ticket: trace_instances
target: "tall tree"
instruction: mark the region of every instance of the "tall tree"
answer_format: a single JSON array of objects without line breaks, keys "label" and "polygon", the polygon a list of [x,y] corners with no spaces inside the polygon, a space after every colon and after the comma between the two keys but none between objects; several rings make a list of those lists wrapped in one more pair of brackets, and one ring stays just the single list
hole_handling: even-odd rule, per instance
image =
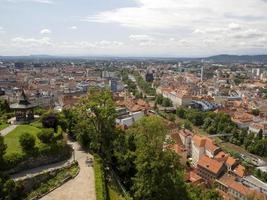
[{"label": "tall tree", "polygon": [[110,157],[110,155],[112,148],[112,141],[114,137],[116,112],[114,103],[112,99],[112,96],[110,92],[106,90],[100,90],[92,89],[85,98],[82,99],[79,106],[80,116],[87,120],[88,120],[89,125],[93,127],[93,130],[91,134],[94,134],[94,142],[98,145],[97,152],[106,157],[106,156]]},{"label": "tall tree", "polygon": [[167,134],[166,129],[161,119],[157,117],[147,117],[137,123],[130,131],[134,132],[136,136],[135,135],[136,150],[135,152],[136,156],[135,163],[137,172],[133,180],[134,183],[132,188],[134,195],[134,199],[139,200],[161,200],[186,199],[187,192],[186,194],[185,186],[183,182],[181,166],[179,162],[179,157],[174,153],[168,150],[163,151],[163,143]]}]

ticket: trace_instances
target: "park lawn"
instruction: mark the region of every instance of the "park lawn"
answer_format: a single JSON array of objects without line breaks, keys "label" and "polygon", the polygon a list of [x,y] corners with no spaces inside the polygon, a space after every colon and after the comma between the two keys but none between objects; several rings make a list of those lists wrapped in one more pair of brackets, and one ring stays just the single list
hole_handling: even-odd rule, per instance
[{"label": "park lawn", "polygon": [[4,141],[7,145],[6,155],[13,154],[11,153],[16,153],[23,154],[22,149],[19,142],[19,137],[21,134],[26,132],[31,134],[35,136],[36,138],[36,147],[40,147],[43,145],[39,139],[37,137],[37,133],[41,130],[37,128],[29,125],[20,125],[17,127],[11,132],[7,134],[4,138]]},{"label": "park lawn", "polygon": [[0,124],[0,131],[8,127],[10,125],[8,124]]},{"label": "park lawn", "polygon": [[33,121],[35,122],[30,123],[31,126],[38,128],[43,128],[43,127],[42,123],[38,120]]}]

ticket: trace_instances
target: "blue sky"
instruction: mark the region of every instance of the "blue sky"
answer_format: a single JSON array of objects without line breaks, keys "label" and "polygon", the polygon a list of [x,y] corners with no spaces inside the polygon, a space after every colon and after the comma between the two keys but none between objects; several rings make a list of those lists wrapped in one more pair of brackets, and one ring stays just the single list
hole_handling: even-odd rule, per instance
[{"label": "blue sky", "polygon": [[267,54],[267,1],[263,0],[0,0],[0,55],[21,55],[40,54],[63,55],[91,55],[136,56],[203,56],[223,53],[234,54]]}]

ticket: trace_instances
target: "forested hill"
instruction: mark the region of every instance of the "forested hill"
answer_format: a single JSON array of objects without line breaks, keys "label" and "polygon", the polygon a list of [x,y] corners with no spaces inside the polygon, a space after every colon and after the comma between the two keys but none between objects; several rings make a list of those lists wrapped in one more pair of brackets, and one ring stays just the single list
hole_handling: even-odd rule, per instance
[{"label": "forested hill", "polygon": [[236,62],[243,63],[260,62],[267,63],[267,55],[231,55],[223,54],[221,55],[217,55],[209,57],[204,58],[204,60],[209,60],[215,62],[231,63]]}]

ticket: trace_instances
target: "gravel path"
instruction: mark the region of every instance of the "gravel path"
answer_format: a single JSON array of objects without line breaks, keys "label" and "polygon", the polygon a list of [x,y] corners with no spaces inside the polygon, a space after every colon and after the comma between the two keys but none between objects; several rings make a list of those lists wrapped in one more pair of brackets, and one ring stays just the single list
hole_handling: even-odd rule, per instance
[{"label": "gravel path", "polygon": [[80,171],[78,175],[73,179],[64,184],[60,187],[50,193],[42,198],[40,199],[43,200],[96,200],[95,189],[95,185],[94,172],[93,165],[90,161],[93,157],[89,154],[83,151],[77,142],[71,144],[74,146],[75,152],[75,158],[78,162],[80,167]]},{"label": "gravel path", "polygon": [[3,136],[7,135],[9,133],[14,130],[17,126],[18,125],[11,125],[6,128],[0,131],[0,135]]}]

